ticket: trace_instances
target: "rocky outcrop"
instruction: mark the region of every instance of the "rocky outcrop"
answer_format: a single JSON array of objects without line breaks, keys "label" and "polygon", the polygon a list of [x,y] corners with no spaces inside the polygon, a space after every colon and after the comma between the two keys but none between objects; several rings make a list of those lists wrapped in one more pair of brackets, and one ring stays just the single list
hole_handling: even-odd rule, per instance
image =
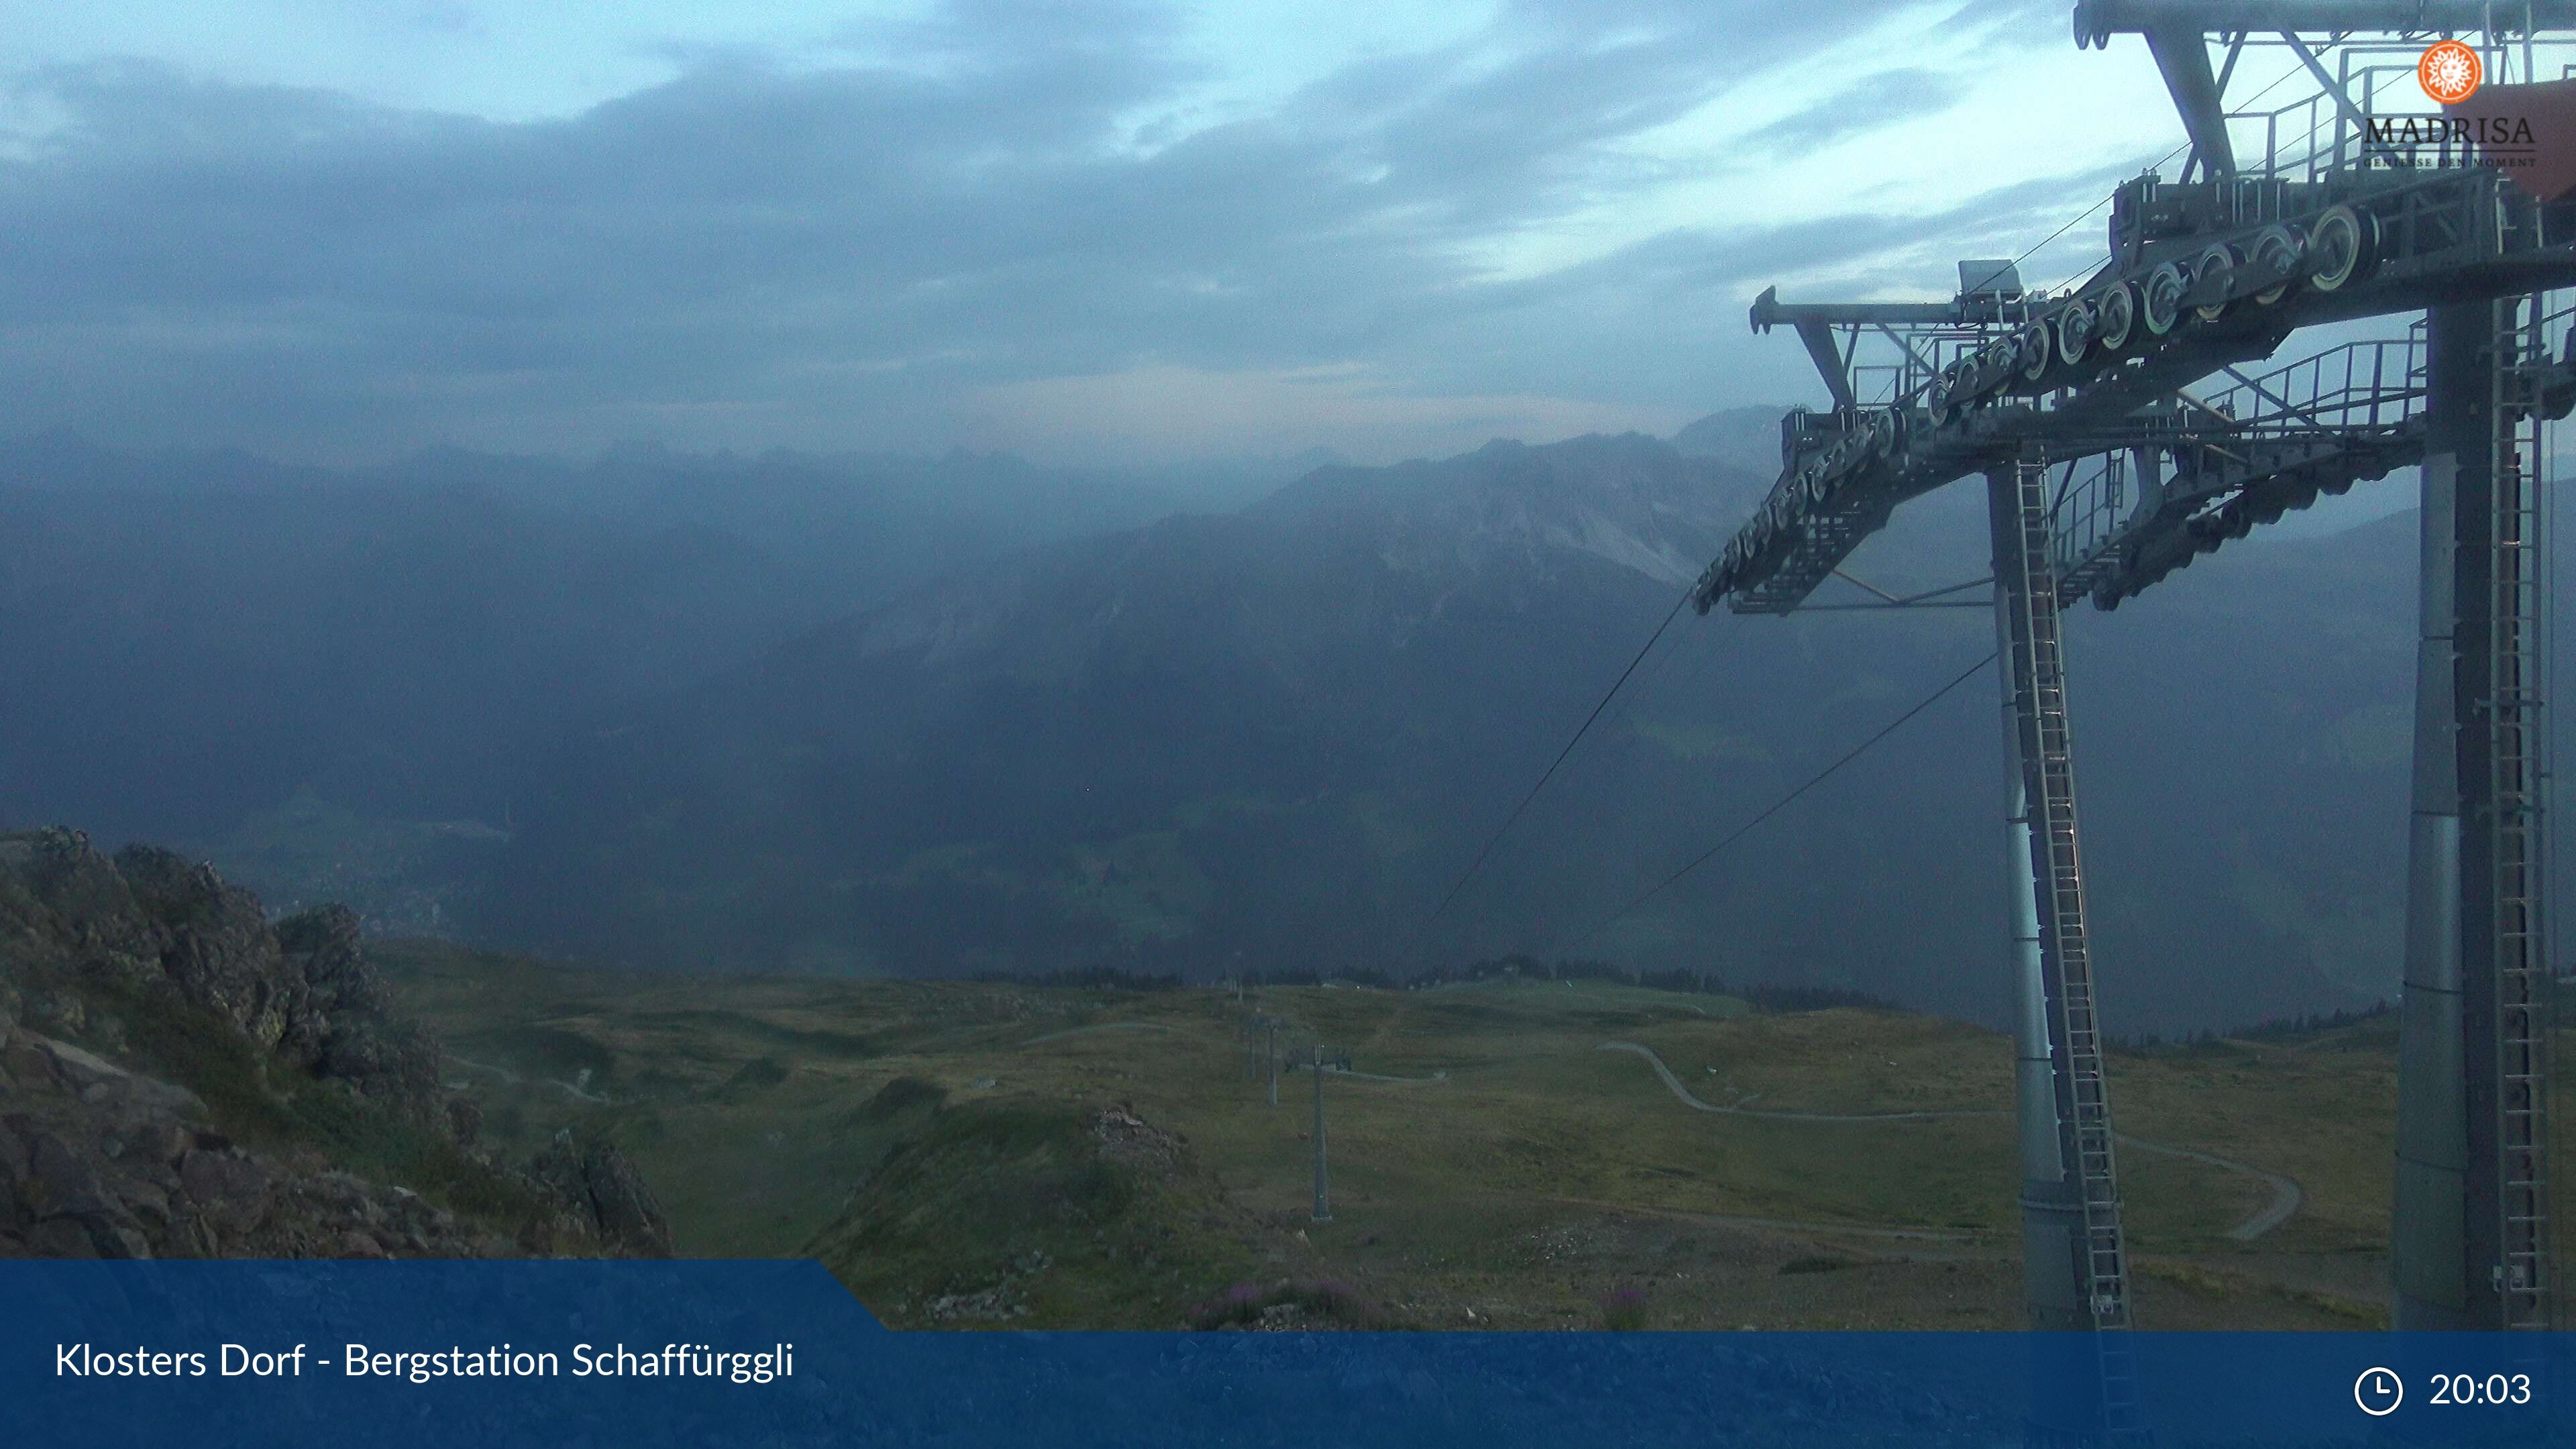
[{"label": "rocky outcrop", "polygon": [[629,1161],[611,1145],[566,1131],[530,1164],[530,1175],[573,1206],[581,1227],[630,1256],[668,1258],[674,1253],[670,1226],[651,1190]]},{"label": "rocky outcrop", "polygon": [[0,1257],[345,1257],[517,1255],[521,1247],[506,1235],[470,1227],[411,1192],[330,1169],[315,1170],[243,1150],[211,1127],[205,1104],[183,1088],[132,1072],[76,1046],[16,1027],[0,1027]]},{"label": "rocky outcrop", "polygon": [[301,986],[305,1009],[293,1019],[280,1055],[322,1077],[347,1083],[362,1093],[394,1104],[418,1121],[434,1125],[454,1122],[438,1083],[438,1048],[425,1032],[398,1015],[387,987],[361,950],[358,917],[342,906],[326,905],[280,921],[274,932],[290,979]]},{"label": "rocky outcrop", "polygon": [[[0,1256],[511,1256],[556,1253],[670,1256],[671,1231],[649,1189],[625,1158],[603,1143],[562,1139],[523,1170],[508,1169],[475,1147],[480,1112],[442,1089],[437,1041],[402,1014],[364,949],[355,914],[323,905],[270,924],[254,894],[227,883],[209,866],[156,847],[132,845],[108,860],[80,832],[53,828],[0,834]],[[237,1146],[194,1092],[119,1060],[129,1019],[173,1000],[193,1010],[168,1014],[192,1040],[208,1032],[239,1037],[228,1049],[253,1080],[229,1085],[278,1107],[317,1084],[355,1099],[355,1110],[399,1123],[418,1150],[518,1207],[468,1224],[401,1185],[368,1180],[332,1162],[329,1144],[263,1154]]]},{"label": "rocky outcrop", "polygon": [[80,966],[137,981],[157,970],[157,944],[125,879],[75,831],[40,830],[0,835],[0,981],[10,978],[9,963],[25,968]]},{"label": "rocky outcrop", "polygon": [[[345,1086],[426,1125],[444,1124],[447,1112],[437,1079],[437,1045],[395,1011],[389,992],[362,952],[357,917],[339,906],[323,906],[270,925],[253,893],[223,881],[212,867],[154,846],[130,846],[109,861],[78,831],[43,829],[0,836],[0,980],[109,983],[129,989],[165,988],[224,1019],[281,1064]],[[36,1002],[36,1022],[77,1033],[83,1012],[56,999]]]},{"label": "rocky outcrop", "polygon": [[[223,882],[211,866],[156,847],[133,846],[120,853],[113,866],[127,884],[150,937],[160,970],[185,998],[233,1020],[258,1046],[276,1048],[292,1027],[310,1029],[310,1004],[300,979],[285,968],[275,935],[251,892]],[[85,839],[76,848],[87,852]]]}]

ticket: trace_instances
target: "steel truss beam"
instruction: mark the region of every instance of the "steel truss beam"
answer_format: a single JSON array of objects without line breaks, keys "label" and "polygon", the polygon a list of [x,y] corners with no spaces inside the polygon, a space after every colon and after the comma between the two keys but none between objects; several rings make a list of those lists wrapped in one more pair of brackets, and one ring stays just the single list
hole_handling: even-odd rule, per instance
[{"label": "steel truss beam", "polygon": [[[2194,402],[2169,442],[2150,438],[2136,447],[2166,466],[2156,481],[2128,487],[2128,455],[2108,454],[2075,478],[2060,506],[2058,521],[2061,586],[2068,601],[2089,595],[2098,608],[2110,609],[2204,555],[2287,513],[2424,460],[2429,435],[2423,341],[2417,338],[2347,344]],[[2563,418],[2576,402],[2576,371],[2563,352],[2556,358],[2529,349],[2502,362],[2513,378],[2517,419]]]},{"label": "steel truss beam", "polygon": [[2278,32],[2323,35],[2369,32],[2403,36],[2493,31],[2501,35],[2576,28],[2576,0],[2360,0],[2077,0],[2072,22],[2078,46],[2104,46],[2113,34],[2187,33],[2195,37],[2215,33]]},{"label": "steel truss beam", "polygon": [[[1972,312],[1966,297],[1900,337],[1911,351],[1951,357],[1939,379],[1914,385],[1890,404],[1797,416],[1784,440],[1784,470],[1763,506],[1704,573],[1694,600],[1703,612],[1724,597],[1736,612],[1786,612],[1800,605],[1901,502],[2038,447],[2052,463],[2135,444],[2140,410],[2217,370],[2269,355],[2298,327],[2576,285],[2576,216],[2543,211],[2493,170],[2450,170],[2306,188],[2302,204],[2348,196],[2287,223],[2258,195],[2250,211],[2177,204],[2173,217],[2206,219],[2209,229],[2144,242],[2120,275],[2098,277],[2071,295],[2020,304],[2017,321],[1949,322]],[[1767,291],[1754,307],[1754,326],[1896,327],[1881,316],[1891,304],[1793,307]],[[2068,339],[2074,314],[2105,315],[2116,293],[2137,315],[2121,348]],[[2226,260],[2258,254],[2273,236],[2304,237],[2296,265]],[[2245,199],[2235,188],[2198,188],[2192,196]],[[2148,333],[2159,307],[2167,315],[2164,332]],[[2133,183],[2145,207],[2158,187]],[[2198,256],[2198,273],[2175,258]],[[1836,396],[1854,392],[1845,376]]]},{"label": "steel truss beam", "polygon": [[[2080,0],[2073,19],[2079,48],[2127,32],[2147,38],[2193,144],[2184,184],[2142,174],[2112,196],[2108,263],[2069,290],[2026,293],[2004,264],[1962,264],[1962,289],[1950,303],[1785,304],[1769,289],[1753,305],[1753,327],[1792,326],[1825,379],[1834,410],[1784,419],[1782,472],[1768,498],[1698,581],[1697,607],[1784,614],[1797,609],[1902,502],[1972,473],[1987,478],[2008,743],[2026,1291],[2033,1327],[2117,1329],[2129,1324],[2126,1263],[2085,931],[2058,611],[2083,596],[2107,609],[2258,524],[2401,466],[2424,467],[2424,559],[2393,1264],[2398,1327],[2547,1328],[2558,1320],[2547,1191],[2546,748],[2540,426],[2576,401],[2576,337],[2564,312],[2542,323],[2540,294],[2576,285],[2576,201],[2541,205],[2478,157],[2394,146],[2368,128],[2385,38],[2478,32],[2501,68],[2510,37],[2531,80],[2535,33],[2576,31],[2576,0]],[[2235,117],[2222,104],[2228,78],[2247,44],[2284,44],[2322,87],[2328,141],[2286,161],[2271,137],[2239,167],[2229,122],[2277,123],[2286,111]],[[2088,1366],[2058,1362],[2034,1378],[2075,1397],[2033,1402],[2032,1444],[2093,1444],[2130,1437],[2125,1336],[2093,1332]],[[2432,320],[2408,342],[2353,343],[2256,378],[2239,370],[2306,325],[2421,311]],[[1899,360],[1876,392],[1853,372],[1864,332],[1893,341]],[[2384,38],[2343,52],[2340,80],[2303,37],[2348,47],[2360,31]],[[2232,385],[2200,397],[2185,390],[2222,371]],[[2226,40],[2224,67],[2212,71],[2206,39]]]}]

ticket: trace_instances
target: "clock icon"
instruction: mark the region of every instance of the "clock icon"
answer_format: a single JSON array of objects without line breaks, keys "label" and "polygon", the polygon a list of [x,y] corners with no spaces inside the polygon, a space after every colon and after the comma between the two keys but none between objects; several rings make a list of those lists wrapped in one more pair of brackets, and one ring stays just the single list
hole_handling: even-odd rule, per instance
[{"label": "clock icon", "polygon": [[2364,1371],[2355,1381],[2354,1396],[2357,1405],[2364,1413],[2374,1417],[2383,1417],[2395,1411],[2403,1401],[2403,1383],[2395,1372],[2385,1367],[2374,1367]]}]

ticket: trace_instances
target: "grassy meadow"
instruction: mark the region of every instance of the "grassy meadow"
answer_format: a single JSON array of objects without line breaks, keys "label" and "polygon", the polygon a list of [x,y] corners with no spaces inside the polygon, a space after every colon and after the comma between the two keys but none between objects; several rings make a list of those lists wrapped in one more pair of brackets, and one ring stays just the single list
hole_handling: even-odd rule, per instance
[{"label": "grassy meadow", "polygon": [[[639,1161],[691,1256],[818,1256],[894,1325],[1174,1327],[1234,1293],[1325,1284],[1343,1316],[1428,1327],[1588,1327],[2005,1328],[2021,1324],[2008,1041],[1941,1018],[1853,1008],[1764,1015],[1733,999],[1605,983],[1508,980],[1397,991],[1344,987],[1139,991],[999,983],[637,975],[580,971],[419,941],[377,948],[402,998],[447,1040],[447,1076],[483,1103],[486,1135],[522,1151],[567,1125],[609,1133]],[[2355,1328],[2382,1324],[2395,1052],[2391,1017],[2286,1041],[2214,1041],[2119,1054],[2112,1066],[2142,1326]],[[1332,1221],[1311,1222],[1311,1074],[1286,1070],[1274,1108],[1246,1028],[1254,1013],[1277,1019],[1283,1056],[1346,1049],[1351,1069],[1325,1072]],[[2294,1181],[2297,1210],[2250,1240],[2239,1235],[2283,1190]],[[1647,1054],[1706,1108],[1685,1103]]]}]

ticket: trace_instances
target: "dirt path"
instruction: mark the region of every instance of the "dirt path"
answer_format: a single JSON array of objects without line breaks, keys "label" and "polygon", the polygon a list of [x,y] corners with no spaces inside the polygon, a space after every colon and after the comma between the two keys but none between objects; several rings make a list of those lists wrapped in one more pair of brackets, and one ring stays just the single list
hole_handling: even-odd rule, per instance
[{"label": "dirt path", "polygon": [[1445,1073],[1426,1077],[1407,1077],[1361,1072],[1353,1070],[1331,1069],[1329,1075],[1334,1078],[1396,1084],[1423,1084],[1445,1082],[1449,1080]]},{"label": "dirt path", "polygon": [[1076,1027],[1047,1034],[1019,1043],[1024,1048],[1087,1034],[1112,1031],[1171,1031],[1175,1029],[1165,1024],[1144,1022],[1109,1022]]},{"label": "dirt path", "polygon": [[2183,1158],[2262,1180],[2273,1191],[2273,1199],[2265,1209],[2228,1231],[2227,1237],[2236,1242],[2254,1242],[2289,1220],[2304,1203],[2304,1191],[2294,1178],[2238,1161],[2195,1150],[2151,1142],[2125,1134],[2114,1133],[2117,1143],[2152,1153]]},{"label": "dirt path", "polygon": [[[2262,1210],[2227,1232],[2233,1242],[2254,1242],[2289,1220],[2304,1203],[2304,1191],[2294,1179],[2253,1165],[2204,1152],[2150,1141],[2115,1131],[2114,1138],[2119,1144],[2154,1154],[2177,1157],[2257,1179],[2272,1189],[2272,1201]],[[1645,1058],[1662,1082],[1687,1106],[1713,1114],[1782,1120],[1843,1123],[1870,1123],[1972,1118],[2004,1118],[2011,1114],[1998,1110],[1975,1110],[1845,1114],[1806,1113],[1715,1106],[1696,1097],[1651,1048],[1629,1042],[1606,1042],[1599,1049],[1631,1053]]]},{"label": "dirt path", "polygon": [[1618,1213],[1658,1217],[1699,1223],[1816,1235],[1953,1244],[1977,1244],[1988,1236],[1969,1230],[1886,1226],[1815,1220],[1790,1220],[1714,1213],[1566,1196],[1551,1196],[1549,1201]]},{"label": "dirt path", "polygon": [[[443,1054],[446,1060],[471,1069],[493,1074],[510,1086],[524,1085],[526,1079],[509,1068],[474,1061],[448,1052]],[[572,1083],[554,1078],[540,1078],[536,1084],[558,1088],[576,1100],[597,1105],[615,1105],[612,1099],[604,1095],[593,1094]]]},{"label": "dirt path", "polygon": [[[1086,1034],[1113,1031],[1156,1031],[1169,1032],[1176,1029],[1166,1024],[1146,1022],[1106,1022],[1076,1027],[1047,1034],[1019,1043],[1025,1048]],[[1425,1077],[1408,1077],[1335,1069],[1330,1073],[1335,1078],[1393,1084],[1423,1084],[1448,1081],[1446,1073]],[[1290,1070],[1302,1070],[1307,1064],[1282,1062]]]},{"label": "dirt path", "polygon": [[1628,1042],[1606,1042],[1599,1050],[1627,1052],[1643,1057],[1671,1091],[1687,1105],[1706,1113],[1778,1120],[1849,1123],[1989,1118],[2002,1118],[2010,1114],[1997,1110],[1963,1110],[1844,1114],[1813,1113],[1715,1106],[1695,1096],[1650,1047]]}]

